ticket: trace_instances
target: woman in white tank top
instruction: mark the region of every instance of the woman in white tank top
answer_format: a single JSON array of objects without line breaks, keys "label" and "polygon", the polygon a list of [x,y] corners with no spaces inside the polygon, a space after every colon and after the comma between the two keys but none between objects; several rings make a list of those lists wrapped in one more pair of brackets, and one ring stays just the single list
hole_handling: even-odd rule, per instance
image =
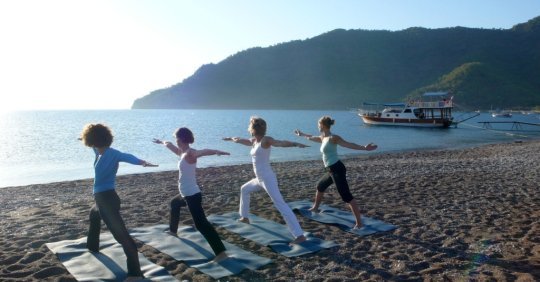
[{"label": "woman in white tank top", "polygon": [[227,258],[225,247],[216,231],[208,221],[202,207],[202,197],[200,189],[196,181],[196,162],[199,157],[214,155],[229,155],[229,153],[217,150],[209,149],[197,150],[189,147],[194,141],[193,133],[187,128],[179,128],[175,133],[177,146],[167,141],[162,141],[158,139],[153,139],[153,143],[165,145],[171,151],[181,159],[178,161],[179,175],[178,186],[180,195],[174,197],[171,201],[170,223],[169,232],[176,235],[178,229],[180,208],[187,205],[197,229],[205,238],[213,250],[216,256],[213,261],[218,262]]},{"label": "woman in white tank top", "polygon": [[270,157],[271,147],[295,147],[304,148],[308,146],[295,142],[278,140],[266,135],[266,122],[261,118],[253,116],[250,120],[250,124],[248,129],[253,138],[249,139],[244,139],[237,137],[233,137],[223,138],[223,140],[241,144],[252,147],[250,153],[251,154],[255,178],[244,184],[241,188],[240,204],[239,211],[240,217],[239,221],[249,224],[250,193],[261,190],[265,190],[272,200],[275,206],[283,217],[289,230],[295,239],[290,244],[296,244],[305,241],[306,239],[296,217],[291,209],[284,200],[279,190],[277,178],[270,165]]}]

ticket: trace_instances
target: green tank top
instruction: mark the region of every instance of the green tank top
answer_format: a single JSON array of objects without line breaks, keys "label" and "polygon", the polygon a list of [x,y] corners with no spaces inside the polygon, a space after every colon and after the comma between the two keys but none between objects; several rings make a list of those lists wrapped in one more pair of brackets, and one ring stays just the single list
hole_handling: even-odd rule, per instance
[{"label": "green tank top", "polygon": [[330,142],[331,137],[326,137],[328,138],[323,138],[322,143],[320,149],[322,156],[323,162],[325,167],[328,167],[338,162],[339,160],[337,152],[337,144]]}]

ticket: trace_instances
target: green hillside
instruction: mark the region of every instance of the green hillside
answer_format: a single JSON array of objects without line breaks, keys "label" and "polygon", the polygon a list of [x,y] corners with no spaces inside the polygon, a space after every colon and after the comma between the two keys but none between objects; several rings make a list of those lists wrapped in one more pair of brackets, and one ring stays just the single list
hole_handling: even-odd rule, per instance
[{"label": "green hillside", "polygon": [[190,108],[235,109],[249,108],[270,109],[346,109],[360,106],[364,101],[389,102],[401,101],[426,91],[450,91],[459,105],[476,109],[503,108],[529,108],[540,105],[540,17],[538,17],[526,23],[517,25],[510,29],[475,29],[459,27],[439,29],[411,28],[401,31],[335,30],[310,39],[288,42],[265,48],[252,48],[235,54],[216,64],[203,65],[194,74],[183,81],[170,87],[154,91],[132,103],[134,108]]}]

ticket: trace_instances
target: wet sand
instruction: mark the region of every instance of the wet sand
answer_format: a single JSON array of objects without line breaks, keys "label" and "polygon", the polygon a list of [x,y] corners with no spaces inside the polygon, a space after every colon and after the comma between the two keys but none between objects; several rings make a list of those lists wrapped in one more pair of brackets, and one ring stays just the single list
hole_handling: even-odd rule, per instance
[{"label": "wet sand", "polygon": [[[437,281],[540,281],[540,140],[483,146],[465,149],[376,154],[344,159],[352,192],[360,205],[363,214],[397,225],[399,229],[362,238],[342,231],[337,227],[321,224],[297,215],[303,229],[322,239],[336,241],[340,246],[301,257],[287,258],[221,228],[216,228],[223,239],[261,256],[271,258],[274,262],[256,271],[245,270],[241,274],[221,279],[231,281],[373,281],[396,280]],[[88,214],[93,201],[91,194],[92,179],[0,189],[1,208],[0,223],[0,281],[75,281],[44,243],[85,237],[88,226]],[[122,201],[122,214],[128,228],[168,223],[169,200],[177,194],[177,171],[118,176],[117,191]],[[239,187],[254,176],[250,164],[233,166],[202,168],[198,170],[199,183],[203,188],[203,204],[207,215],[238,210]],[[322,161],[311,161],[273,163],[284,198],[288,201],[314,198],[314,185],[323,172]],[[137,241],[140,251],[153,262],[164,267],[178,280],[213,281],[210,277]],[[282,223],[282,219],[265,193],[256,193],[252,198],[252,213]],[[332,186],[325,196],[324,204],[347,209]],[[182,224],[192,224],[188,211],[182,210]]]}]

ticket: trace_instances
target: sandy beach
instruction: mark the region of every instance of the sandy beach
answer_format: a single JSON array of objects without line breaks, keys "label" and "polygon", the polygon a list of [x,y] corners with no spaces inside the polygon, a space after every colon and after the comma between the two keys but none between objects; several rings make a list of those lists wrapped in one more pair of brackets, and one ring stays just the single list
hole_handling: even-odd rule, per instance
[{"label": "sandy beach", "polygon": [[[312,221],[297,215],[303,229],[322,239],[336,241],[340,246],[301,257],[289,258],[277,254],[267,247],[260,246],[222,228],[216,228],[223,239],[258,255],[272,259],[273,263],[255,271],[247,270],[236,276],[225,277],[224,281],[377,281],[395,280],[435,281],[540,281],[540,141],[525,141],[463,149],[374,154],[344,159],[352,192],[359,203],[363,214],[399,226],[396,230],[363,237],[344,232],[338,228]],[[0,189],[0,281],[75,281],[55,256],[44,243],[85,237],[88,226],[88,214],[93,201],[91,193],[92,179]],[[128,228],[168,223],[169,201],[177,192],[177,171],[118,176],[117,191],[122,201],[122,214]],[[240,186],[253,177],[251,164],[198,169],[199,184],[203,187],[203,202],[207,215],[238,210]],[[307,199],[312,200],[316,182],[323,172],[322,160],[312,161],[273,163],[283,196],[288,201]],[[140,251],[153,262],[164,267],[178,280],[199,281],[213,281],[210,277],[137,241]],[[252,199],[252,213],[284,224],[266,193],[256,193]],[[323,203],[342,209],[348,209],[332,186]],[[187,211],[182,210],[182,224],[191,225],[191,219]]]}]

